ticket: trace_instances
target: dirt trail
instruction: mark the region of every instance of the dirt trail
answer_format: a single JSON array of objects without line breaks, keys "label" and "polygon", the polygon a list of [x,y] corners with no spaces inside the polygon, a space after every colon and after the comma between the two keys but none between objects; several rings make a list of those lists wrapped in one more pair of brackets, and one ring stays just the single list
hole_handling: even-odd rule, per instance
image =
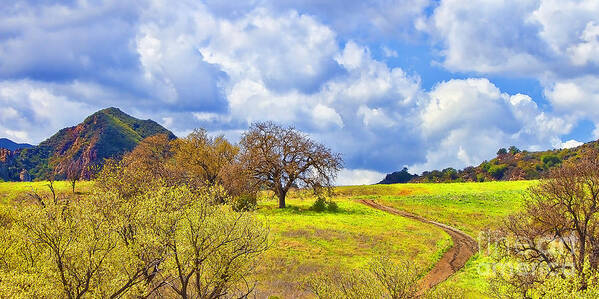
[{"label": "dirt trail", "polygon": [[439,261],[426,276],[419,281],[421,289],[420,294],[446,280],[453,274],[463,267],[468,260],[477,250],[477,243],[472,237],[457,229],[447,225],[426,219],[417,215],[395,209],[378,203],[373,200],[368,200],[364,199],[359,202],[370,207],[393,214],[417,220],[424,223],[432,224],[439,227],[449,234],[453,241],[453,245],[442,257]]}]

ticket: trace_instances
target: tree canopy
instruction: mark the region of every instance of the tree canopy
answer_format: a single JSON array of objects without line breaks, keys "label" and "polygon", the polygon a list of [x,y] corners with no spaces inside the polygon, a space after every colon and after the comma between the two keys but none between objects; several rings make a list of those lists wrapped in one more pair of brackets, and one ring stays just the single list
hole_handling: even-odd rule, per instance
[{"label": "tree canopy", "polygon": [[343,161],[340,154],[334,153],[328,148],[321,144],[314,141],[304,134],[292,127],[283,127],[270,122],[259,122],[252,125],[247,132],[243,134],[240,144],[241,148],[241,159],[253,178],[275,193],[279,201],[279,207],[284,209],[287,192],[294,186],[311,188],[318,192],[323,188],[331,187],[338,172],[342,169]]}]

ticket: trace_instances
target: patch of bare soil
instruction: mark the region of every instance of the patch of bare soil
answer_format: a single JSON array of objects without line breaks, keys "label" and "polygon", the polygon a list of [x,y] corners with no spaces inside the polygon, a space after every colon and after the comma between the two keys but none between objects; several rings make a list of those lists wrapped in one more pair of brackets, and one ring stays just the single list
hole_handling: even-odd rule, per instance
[{"label": "patch of bare soil", "polygon": [[423,223],[431,224],[439,227],[449,234],[453,241],[453,245],[442,257],[427,275],[418,282],[421,288],[420,293],[421,294],[447,279],[464,266],[469,259],[477,251],[477,243],[472,237],[457,229],[447,225],[426,219],[417,215],[395,209],[378,203],[373,200],[364,199],[359,202],[370,207],[393,214],[417,220]]}]

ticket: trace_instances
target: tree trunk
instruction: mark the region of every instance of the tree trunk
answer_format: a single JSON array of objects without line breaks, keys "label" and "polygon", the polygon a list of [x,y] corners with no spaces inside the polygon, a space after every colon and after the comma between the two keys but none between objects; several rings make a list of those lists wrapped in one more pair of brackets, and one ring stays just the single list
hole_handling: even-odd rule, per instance
[{"label": "tree trunk", "polygon": [[285,201],[286,193],[284,192],[280,192],[277,196],[279,200],[279,208],[285,208],[286,206]]},{"label": "tree trunk", "polygon": [[599,240],[598,240],[593,237],[590,238],[591,248],[591,253],[589,256],[589,261],[591,269],[595,271],[598,270],[599,262]]}]

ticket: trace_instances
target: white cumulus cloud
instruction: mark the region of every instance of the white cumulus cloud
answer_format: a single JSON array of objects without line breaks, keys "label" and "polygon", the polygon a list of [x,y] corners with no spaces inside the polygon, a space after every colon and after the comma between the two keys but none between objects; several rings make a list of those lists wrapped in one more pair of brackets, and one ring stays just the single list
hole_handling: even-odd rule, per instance
[{"label": "white cumulus cloud", "polygon": [[340,171],[335,183],[337,186],[360,185],[368,185],[377,183],[382,180],[386,174],[375,171],[363,169],[344,169]]}]

